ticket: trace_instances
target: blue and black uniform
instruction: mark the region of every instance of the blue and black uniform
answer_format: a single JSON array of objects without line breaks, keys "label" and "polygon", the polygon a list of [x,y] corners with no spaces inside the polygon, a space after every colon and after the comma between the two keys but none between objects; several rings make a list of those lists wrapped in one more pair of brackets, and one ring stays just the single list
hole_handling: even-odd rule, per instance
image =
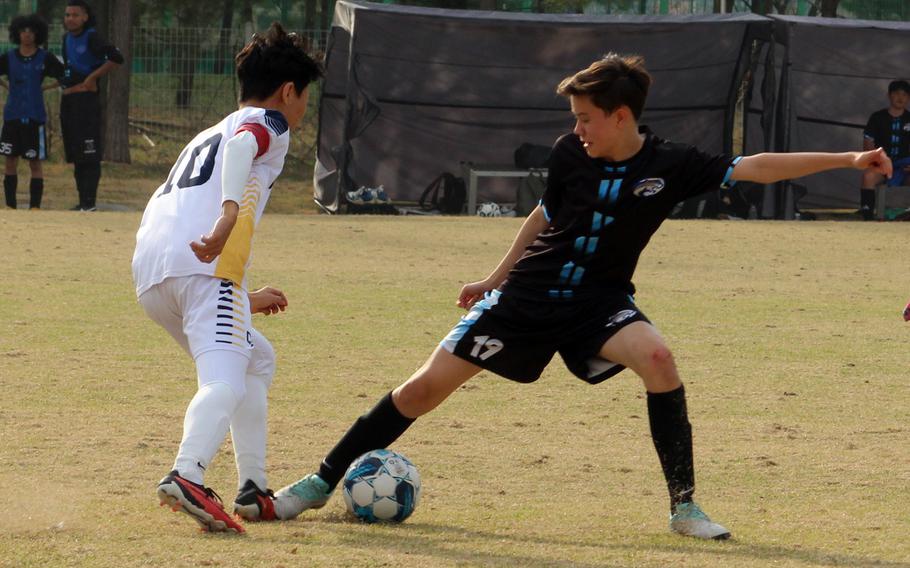
[{"label": "blue and black uniform", "polygon": [[864,129],[864,138],[872,141],[875,146],[883,148],[893,162],[910,156],[910,111],[905,110],[900,116],[895,117],[891,115],[887,109],[882,109],[871,114]]},{"label": "blue and black uniform", "polygon": [[[45,77],[60,79],[64,73],[64,66],[56,56],[40,48],[32,55],[25,57],[15,48],[0,55],[0,75],[7,75],[10,90],[3,111],[3,127],[0,133],[0,154],[7,156],[21,156],[29,160],[44,160],[47,156],[47,141],[45,129],[46,117],[42,86]],[[17,175],[13,174],[4,177],[4,187],[7,206],[16,208]],[[39,208],[43,191],[43,178],[32,178],[30,186],[30,203],[33,208]]]},{"label": "blue and black uniform", "polygon": [[[738,158],[706,154],[693,147],[664,141],[642,128],[645,138],[639,153],[624,162],[611,162],[589,157],[576,134],[561,136],[551,151],[547,187],[541,203],[549,224],[511,269],[506,282],[477,302],[440,344],[442,348],[471,363],[518,382],[534,382],[555,354],[559,353],[572,373],[590,383],[598,383],[621,371],[624,367],[598,356],[604,344],[621,329],[636,321],[649,321],[634,303],[632,277],[640,255],[654,233],[680,201],[728,185]],[[691,427],[688,418],[684,386],[665,392],[646,394],[651,436],[665,477],[672,511],[680,504],[692,500],[695,488]],[[404,433],[414,421],[398,412],[390,393],[353,424],[320,465],[318,476],[332,488],[338,483],[350,463],[367,450],[386,447]]]},{"label": "blue and black uniform", "polygon": [[597,356],[602,346],[613,334],[634,321],[649,321],[635,305],[632,277],[640,256],[651,237],[679,202],[728,184],[737,159],[724,155],[707,155],[693,147],[664,141],[642,128],[646,138],[640,151],[627,161],[613,163],[589,157],[575,133],[564,136],[555,143],[550,158],[547,188],[541,203],[550,224],[527,249],[513,267],[505,283],[478,302],[442,342],[443,347],[460,358],[518,382],[534,382],[557,351],[575,375],[590,383],[598,383],[621,371],[624,367]]},{"label": "blue and black uniform", "polygon": [[[83,92],[64,95],[61,99],[61,124],[66,160],[75,164],[75,175],[81,209],[93,209],[100,177],[100,162],[102,158],[101,119],[101,106],[99,92]],[[124,60],[119,50],[100,36],[94,28],[87,28],[77,35],[66,33],[63,39],[63,56],[65,64],[65,74],[61,82],[65,88],[80,84],[93,72],[109,60],[120,65]]]}]

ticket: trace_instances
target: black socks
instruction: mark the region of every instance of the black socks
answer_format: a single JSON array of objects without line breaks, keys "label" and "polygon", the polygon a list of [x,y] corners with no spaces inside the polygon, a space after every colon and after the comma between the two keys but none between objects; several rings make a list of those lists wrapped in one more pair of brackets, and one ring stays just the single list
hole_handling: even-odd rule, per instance
[{"label": "black socks", "polygon": [[41,206],[41,202],[43,194],[44,184],[43,178],[31,178],[30,183],[30,209],[39,209]]},{"label": "black socks", "polygon": [[17,196],[16,196],[18,181],[18,176],[14,174],[15,175],[5,175],[4,180],[4,190],[6,206],[13,209],[17,209]]},{"label": "black socks", "polygon": [[372,450],[385,448],[402,435],[415,420],[402,415],[395,406],[390,391],[370,411],[358,418],[332,450],[327,455],[320,466],[318,474],[333,490],[339,482],[350,464],[362,454]]},{"label": "black socks", "polygon": [[875,189],[861,189],[860,200],[860,212],[864,220],[871,220],[874,218],[875,208]]},{"label": "black socks", "polygon": [[688,418],[684,387],[680,385],[678,389],[664,393],[647,393],[647,402],[652,438],[666,479],[671,501],[671,510],[680,503],[691,501],[695,486],[691,428]]},{"label": "black socks", "polygon": [[93,209],[96,205],[96,197],[101,174],[101,166],[100,162],[78,162],[74,164],[74,176],[79,196],[80,206],[83,209]]}]

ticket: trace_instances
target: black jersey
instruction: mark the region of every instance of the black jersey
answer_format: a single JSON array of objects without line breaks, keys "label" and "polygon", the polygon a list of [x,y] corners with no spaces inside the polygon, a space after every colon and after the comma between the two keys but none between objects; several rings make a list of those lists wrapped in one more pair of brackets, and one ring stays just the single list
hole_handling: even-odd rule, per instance
[{"label": "black jersey", "polygon": [[588,157],[577,134],[568,134],[556,141],[550,156],[547,188],[542,200],[549,225],[526,250],[510,272],[504,290],[531,298],[559,300],[587,299],[611,292],[635,293],[632,278],[640,255],[654,233],[679,202],[695,195],[717,189],[728,182],[737,159],[724,155],[708,155],[689,145],[668,142],[655,136],[644,127],[645,140],[642,148],[635,156],[621,163]]},{"label": "black jersey", "polygon": [[872,141],[878,147],[882,147],[892,160],[910,157],[910,113],[906,109],[900,117],[893,117],[885,108],[871,114],[864,130],[864,136]]}]

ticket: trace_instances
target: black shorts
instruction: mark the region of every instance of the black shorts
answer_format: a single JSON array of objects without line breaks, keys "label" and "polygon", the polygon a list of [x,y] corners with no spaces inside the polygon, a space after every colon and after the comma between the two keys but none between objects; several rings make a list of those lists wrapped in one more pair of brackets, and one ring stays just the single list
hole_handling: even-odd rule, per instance
[{"label": "black shorts", "polygon": [[89,92],[84,92],[61,96],[61,130],[63,139],[66,161],[72,163],[100,161],[102,156],[101,137],[101,114],[100,99],[97,93]]},{"label": "black shorts", "polygon": [[528,383],[536,381],[555,353],[559,353],[569,370],[578,377],[593,385],[601,382],[623,370],[623,366],[602,358],[598,354],[604,343],[622,328],[636,321],[651,322],[635,305],[633,298],[627,294],[617,292],[594,300],[567,303],[553,302],[534,302],[517,298],[494,289],[472,308],[443,340],[441,346],[458,357],[514,381]]},{"label": "black shorts", "polygon": [[7,156],[20,156],[28,160],[45,160],[47,156],[47,142],[45,125],[31,121],[9,120],[3,123],[2,132],[0,132],[0,154]]}]

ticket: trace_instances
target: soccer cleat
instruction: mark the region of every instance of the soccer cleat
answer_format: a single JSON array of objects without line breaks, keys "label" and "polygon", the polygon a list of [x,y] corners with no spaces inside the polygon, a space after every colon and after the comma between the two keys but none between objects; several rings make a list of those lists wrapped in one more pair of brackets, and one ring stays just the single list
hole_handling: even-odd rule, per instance
[{"label": "soccer cleat", "polygon": [[910,302],[908,302],[908,303],[905,307],[902,313],[904,321],[910,321]]},{"label": "soccer cleat", "polygon": [[724,527],[711,521],[695,502],[685,502],[677,505],[670,518],[670,529],[674,532],[686,536],[705,539],[725,540],[731,537],[731,533]]},{"label": "soccer cleat", "polygon": [[373,190],[364,186],[362,186],[355,191],[347,192],[346,197],[349,203],[356,205],[362,205],[370,203],[374,200]]},{"label": "soccer cleat", "polygon": [[241,518],[251,522],[281,520],[285,518],[276,510],[275,496],[271,489],[262,490],[251,480],[247,480],[235,499],[234,504],[234,513]]},{"label": "soccer cleat", "polygon": [[384,189],[384,186],[380,184],[375,190],[375,200],[383,204],[389,204],[391,201]]},{"label": "soccer cleat", "polygon": [[177,470],[173,470],[158,483],[157,493],[161,506],[167,505],[175,512],[182,511],[198,522],[204,531],[213,532],[223,532],[231,529],[239,533],[244,533],[243,527],[232,519],[224,510],[221,498],[211,489],[192,482],[180,476]]},{"label": "soccer cleat", "polygon": [[316,474],[311,474],[296,482],[279,490],[274,496],[276,511],[280,512],[282,519],[291,519],[308,509],[317,509],[322,507],[326,504],[332,493],[327,483]]}]

